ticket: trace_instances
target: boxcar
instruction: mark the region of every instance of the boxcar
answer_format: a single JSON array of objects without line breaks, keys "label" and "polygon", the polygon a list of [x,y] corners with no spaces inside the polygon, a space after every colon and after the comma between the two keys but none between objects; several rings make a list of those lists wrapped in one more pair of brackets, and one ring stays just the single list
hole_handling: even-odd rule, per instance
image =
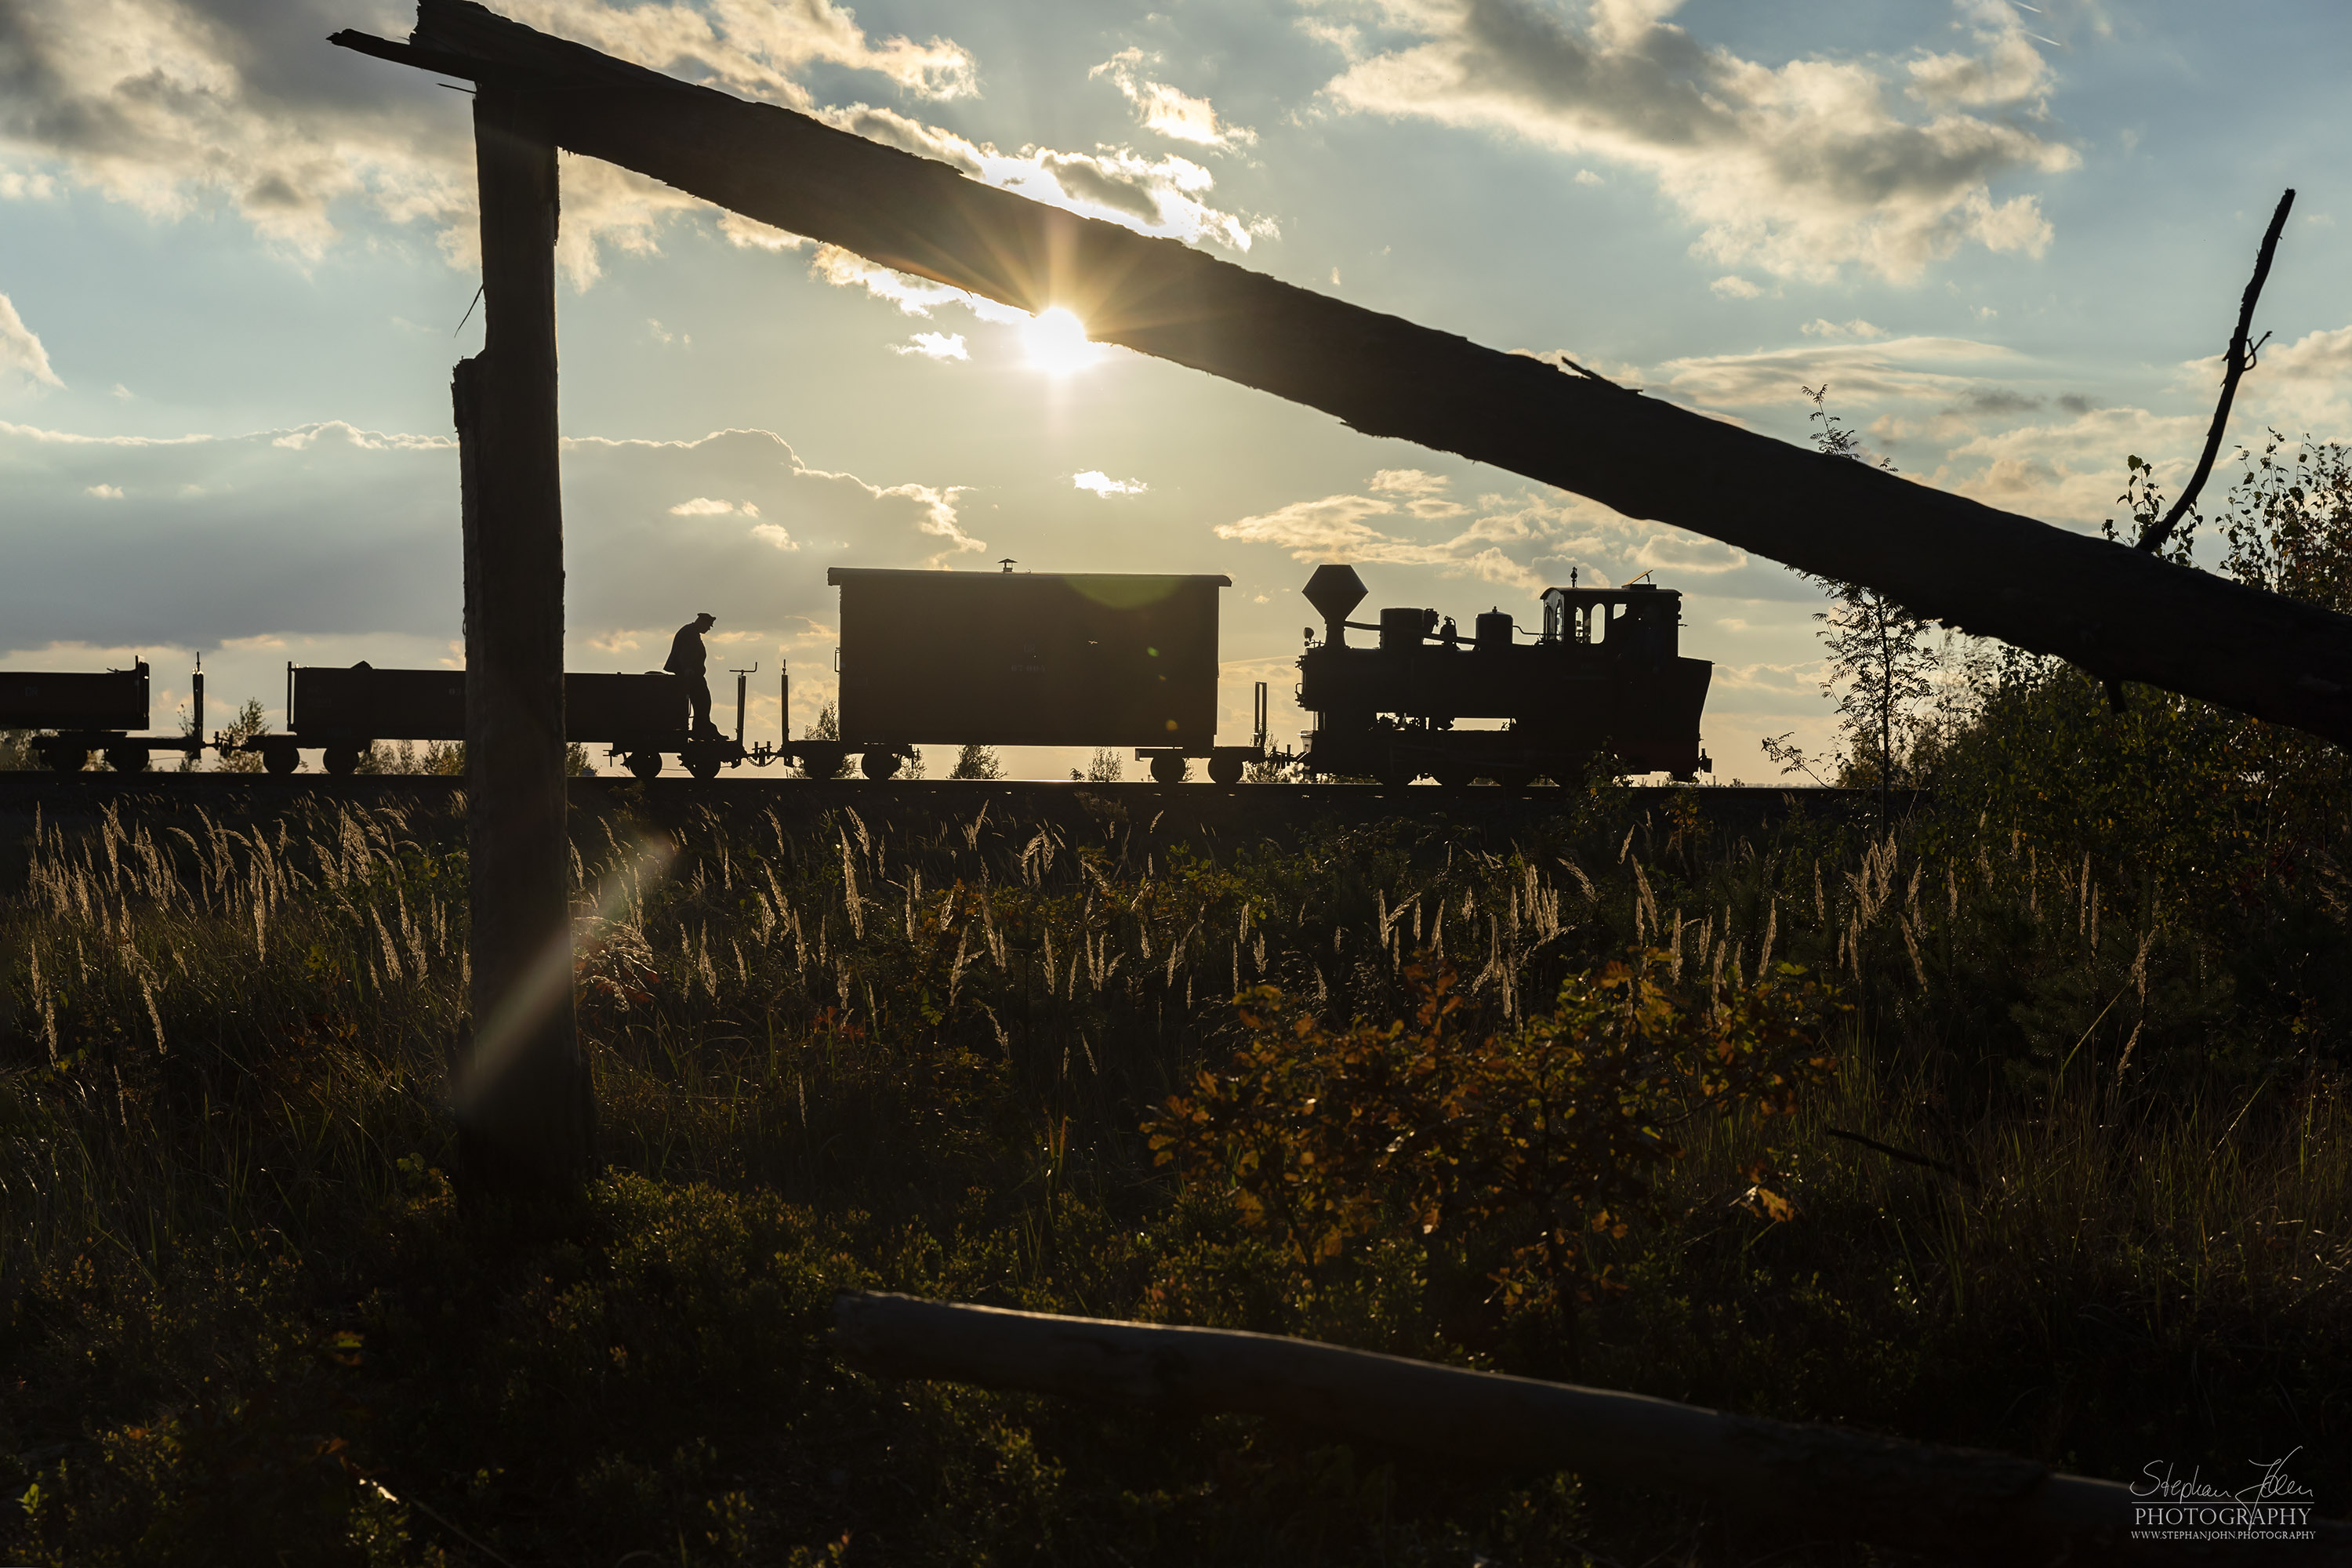
[{"label": "boxcar", "polygon": [[839,724],[845,749],[866,752],[868,776],[886,776],[914,742],[1133,747],[1154,763],[1156,775],[1181,774],[1183,757],[1207,757],[1214,773],[1237,772],[1244,748],[1215,747],[1219,590],[1231,584],[1224,575],[974,573],[835,567],[827,580],[840,590]]}]

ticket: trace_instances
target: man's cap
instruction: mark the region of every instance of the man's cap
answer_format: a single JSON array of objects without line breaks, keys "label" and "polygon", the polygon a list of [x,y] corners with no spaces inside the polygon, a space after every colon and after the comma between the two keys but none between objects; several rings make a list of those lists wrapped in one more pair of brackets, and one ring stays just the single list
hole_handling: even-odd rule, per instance
[{"label": "man's cap", "polygon": [[706,619],[714,621],[718,618],[711,612],[698,612],[697,619]]}]

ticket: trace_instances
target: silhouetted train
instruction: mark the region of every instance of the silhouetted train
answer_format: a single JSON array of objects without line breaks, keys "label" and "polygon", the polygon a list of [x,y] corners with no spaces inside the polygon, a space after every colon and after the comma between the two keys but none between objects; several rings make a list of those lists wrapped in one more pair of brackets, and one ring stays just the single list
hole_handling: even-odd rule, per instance
[{"label": "silhouetted train", "polygon": [[[1346,620],[1368,592],[1351,566],[1325,564],[1312,574],[1304,595],[1326,622],[1322,640],[1307,630],[1297,700],[1317,717],[1301,763],[1308,773],[1371,776],[1395,786],[1425,775],[1454,787],[1485,776],[1507,788],[1521,788],[1538,776],[1572,781],[1598,758],[1612,757],[1629,772],[1663,771],[1685,783],[1712,766],[1700,747],[1699,724],[1713,666],[1678,654],[1681,595],[1646,583],[1613,589],[1552,587],[1542,593],[1543,630],[1524,646],[1513,616],[1497,608],[1478,615],[1467,643],[1431,608],[1383,608],[1376,624]],[[1350,647],[1345,638],[1349,627],[1377,633],[1375,647]],[[1505,721],[1501,728],[1456,728],[1465,720]]]},{"label": "silhouetted train", "polygon": [[[842,593],[837,736],[743,745],[746,671],[738,671],[735,736],[695,739],[682,681],[667,673],[566,675],[567,738],[606,745],[641,779],[656,775],[672,752],[698,778],[728,766],[795,761],[813,776],[834,777],[854,758],[868,779],[892,777],[918,743],[1133,748],[1159,783],[1178,783],[1199,759],[1214,784],[1238,784],[1252,762],[1292,763],[1309,776],[1370,777],[1398,787],[1425,776],[1454,787],[1484,778],[1515,790],[1539,777],[1571,781],[1599,758],[1687,780],[1710,768],[1697,734],[1712,665],[1678,656],[1679,594],[1653,586],[1547,589],[1541,633],[1523,633],[1499,607],[1477,616],[1467,642],[1431,608],[1383,608],[1376,624],[1347,620],[1367,592],[1352,567],[1318,567],[1305,592],[1326,623],[1299,658],[1298,700],[1316,719],[1299,754],[1268,752],[1265,685],[1257,685],[1255,733],[1246,745],[1215,743],[1220,575],[1012,573],[990,574],[834,568],[827,580]],[[303,749],[320,750],[327,772],[351,773],[375,742],[463,740],[467,679],[462,671],[288,666],[287,731],[212,745],[259,754],[270,773],[295,772]],[[0,672],[0,727],[57,731],[37,742],[50,765],[72,772],[100,750],[117,768],[144,766],[149,750],[186,750],[202,742],[130,735],[146,723],[146,665],[131,672],[67,676]],[[1349,628],[1377,633],[1376,647],[1349,647]]]}]

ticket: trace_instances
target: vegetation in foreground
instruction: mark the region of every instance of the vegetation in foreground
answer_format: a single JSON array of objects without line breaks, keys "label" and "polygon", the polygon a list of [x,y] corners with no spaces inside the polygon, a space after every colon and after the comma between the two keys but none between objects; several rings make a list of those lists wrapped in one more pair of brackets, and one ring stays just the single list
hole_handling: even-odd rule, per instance
[{"label": "vegetation in foreground", "polygon": [[[1935,795],[1906,819],[1787,817],[1764,827],[1597,786],[1509,837],[1441,819],[1322,828],[1233,851],[1163,841],[1102,798],[1082,831],[976,821],[575,816],[581,1030],[594,1057],[606,1173],[572,1205],[517,1207],[454,1191],[444,1083],[463,991],[465,854],[456,817],[393,808],[216,822],[189,808],[32,831],[0,892],[0,1557],[37,1563],[1580,1563],[1685,1555],[1705,1521],[1685,1500],[1588,1489],[1570,1476],[1474,1474],[1254,1418],[1181,1419],[856,1374],[827,1349],[829,1297],[851,1286],[1111,1316],[1248,1327],[2025,1454],[2097,1476],[2287,1454],[2326,1514],[2352,1507],[2352,1119],[2343,1100],[2352,1019],[2344,760],[2296,737],[2135,688],[2122,715],[2077,671],[2013,659],[1980,663],[1906,735],[1899,766]],[[2286,479],[2342,501],[2288,467],[2261,540],[2321,539]],[[1528,1121],[1530,1094],[1578,1110]]]}]

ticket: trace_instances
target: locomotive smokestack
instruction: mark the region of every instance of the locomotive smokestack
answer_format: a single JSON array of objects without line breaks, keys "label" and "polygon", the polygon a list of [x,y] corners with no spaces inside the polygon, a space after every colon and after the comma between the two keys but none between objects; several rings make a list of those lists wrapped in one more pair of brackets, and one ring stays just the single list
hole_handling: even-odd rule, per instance
[{"label": "locomotive smokestack", "polygon": [[1346,616],[1362,602],[1369,593],[1355,570],[1349,565],[1332,563],[1317,567],[1302,593],[1307,601],[1325,619],[1327,640],[1335,647],[1345,645],[1344,624]]}]

